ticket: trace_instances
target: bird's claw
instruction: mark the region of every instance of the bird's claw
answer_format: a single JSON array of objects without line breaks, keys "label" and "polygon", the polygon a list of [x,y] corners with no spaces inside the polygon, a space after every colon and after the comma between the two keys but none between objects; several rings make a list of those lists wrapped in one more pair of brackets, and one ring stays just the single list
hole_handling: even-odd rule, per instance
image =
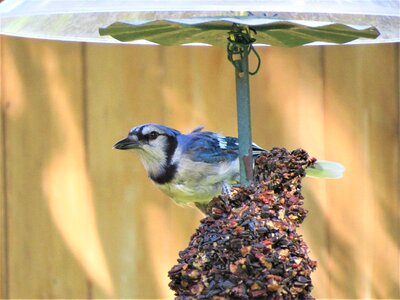
[{"label": "bird's claw", "polygon": [[227,195],[231,198],[232,195],[234,191],[234,188],[240,187],[240,184],[230,184],[224,183],[222,189],[222,193],[223,195]]}]

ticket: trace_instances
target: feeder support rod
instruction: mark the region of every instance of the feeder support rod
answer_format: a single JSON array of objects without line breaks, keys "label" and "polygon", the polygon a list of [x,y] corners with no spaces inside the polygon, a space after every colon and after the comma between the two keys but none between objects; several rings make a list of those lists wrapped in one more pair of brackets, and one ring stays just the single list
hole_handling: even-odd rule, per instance
[{"label": "feeder support rod", "polygon": [[[232,28],[228,35],[228,42],[227,46],[228,60],[232,63],[235,68],[237,111],[237,116],[239,147],[240,184],[243,186],[249,186],[253,179],[253,166],[252,143],[251,125],[250,104],[250,98],[249,75],[255,75],[259,69],[261,61],[260,57],[252,45],[256,40],[253,36],[257,32],[252,28],[238,24],[232,24]],[[254,72],[249,72],[249,62],[248,58],[251,51],[255,54],[258,60],[258,64]]]},{"label": "feeder support rod", "polygon": [[242,70],[235,68],[237,107],[237,121],[238,127],[239,149],[240,177],[240,183],[244,186],[249,186],[252,180],[253,176],[252,142],[251,125],[250,102],[249,74],[248,67],[248,52],[245,48],[239,62]]}]

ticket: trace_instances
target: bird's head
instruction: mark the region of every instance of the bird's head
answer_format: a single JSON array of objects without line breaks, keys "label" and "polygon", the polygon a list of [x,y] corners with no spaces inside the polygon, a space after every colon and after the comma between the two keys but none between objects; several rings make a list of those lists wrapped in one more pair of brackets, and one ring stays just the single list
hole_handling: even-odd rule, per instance
[{"label": "bird's head", "polygon": [[139,155],[145,167],[150,174],[155,174],[160,172],[171,163],[171,160],[177,146],[177,136],[180,135],[180,132],[162,125],[156,124],[144,124],[131,129],[127,137],[117,142],[113,147],[114,149],[125,150],[135,150]]}]

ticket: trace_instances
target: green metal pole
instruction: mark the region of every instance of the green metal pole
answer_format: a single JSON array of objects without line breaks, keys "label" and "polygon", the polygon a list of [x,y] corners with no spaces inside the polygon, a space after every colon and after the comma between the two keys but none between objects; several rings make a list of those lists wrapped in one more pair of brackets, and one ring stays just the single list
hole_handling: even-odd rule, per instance
[{"label": "green metal pole", "polygon": [[241,66],[241,70],[235,68],[236,85],[237,107],[238,134],[239,142],[239,151],[240,173],[240,184],[243,186],[249,186],[253,178],[253,169],[252,146],[251,121],[250,108],[250,92],[249,81],[248,58],[248,51],[245,49],[241,58],[238,62]]}]

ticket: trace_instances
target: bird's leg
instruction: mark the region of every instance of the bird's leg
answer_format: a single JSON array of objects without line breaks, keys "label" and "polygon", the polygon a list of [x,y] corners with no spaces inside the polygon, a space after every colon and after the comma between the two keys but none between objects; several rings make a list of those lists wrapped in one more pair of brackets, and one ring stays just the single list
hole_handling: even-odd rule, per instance
[{"label": "bird's leg", "polygon": [[[232,187],[238,187],[241,185],[239,184],[229,184],[225,182],[224,182],[222,186],[222,195],[228,195],[229,199],[230,197],[231,199]],[[202,203],[194,202],[195,206],[204,214],[206,215],[208,204],[209,203]]]},{"label": "bird's leg", "polygon": [[222,186],[222,194],[229,195],[230,195],[232,185],[228,184],[229,183],[224,182]]},{"label": "bird's leg", "polygon": [[230,196],[232,192],[233,188],[240,187],[241,185],[237,183],[238,184],[229,184],[225,182],[222,187],[222,194],[228,195]]}]

